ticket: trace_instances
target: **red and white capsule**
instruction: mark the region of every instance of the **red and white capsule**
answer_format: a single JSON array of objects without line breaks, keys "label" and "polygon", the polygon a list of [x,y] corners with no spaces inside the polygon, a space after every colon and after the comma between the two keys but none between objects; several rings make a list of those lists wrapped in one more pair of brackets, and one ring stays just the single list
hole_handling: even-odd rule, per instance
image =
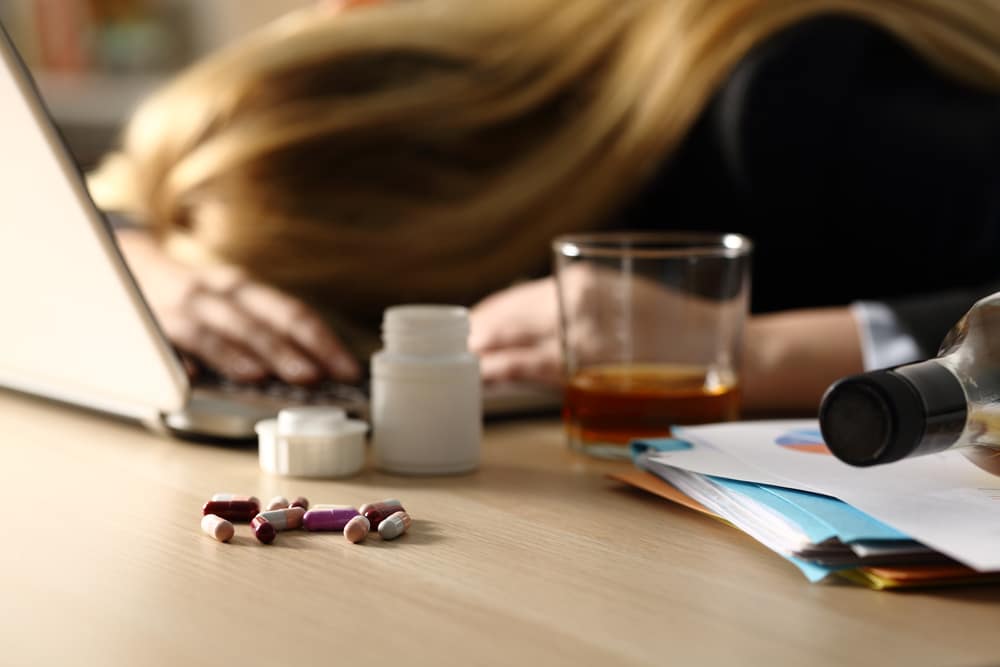
[{"label": "red and white capsule", "polygon": [[275,527],[265,518],[259,514],[252,519],[251,524],[255,537],[263,544],[269,544],[273,542],[277,534]]},{"label": "red and white capsule", "polygon": [[300,507],[277,509],[263,512],[259,515],[269,522],[277,531],[292,530],[301,528],[303,524],[303,518],[306,511]]},{"label": "red and white capsule", "polygon": [[358,511],[369,520],[372,528],[377,530],[381,522],[387,517],[396,512],[405,510],[398,499],[392,498],[380,501],[366,504],[361,506]]},{"label": "red and white capsule", "polygon": [[248,522],[261,511],[259,501],[255,496],[241,496],[233,494],[215,494],[210,501],[203,506],[203,515],[214,514],[232,522]]},{"label": "red and white capsule", "polygon": [[259,506],[260,502],[256,496],[250,496],[228,493],[216,493],[211,497],[211,501],[232,501],[241,500],[256,502]]}]

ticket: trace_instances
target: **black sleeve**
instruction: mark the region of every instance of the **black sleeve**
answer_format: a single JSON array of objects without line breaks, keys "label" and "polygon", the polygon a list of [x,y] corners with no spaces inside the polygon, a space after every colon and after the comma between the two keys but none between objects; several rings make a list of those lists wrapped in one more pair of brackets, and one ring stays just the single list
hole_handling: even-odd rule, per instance
[{"label": "black sleeve", "polygon": [[891,309],[906,332],[912,336],[925,356],[930,357],[935,356],[946,334],[979,299],[1000,291],[1000,281],[983,284],[975,288],[950,290],[929,294],[905,297],[887,301],[887,305]]},{"label": "black sleeve", "polygon": [[1000,94],[971,89],[940,72],[897,38],[879,27],[849,18],[829,16],[798,25],[760,46],[739,64],[709,109],[709,124],[726,167],[750,235],[759,241],[755,281],[761,311],[864,299],[885,301],[923,348],[933,354],[946,332],[977,299],[1000,288]]}]

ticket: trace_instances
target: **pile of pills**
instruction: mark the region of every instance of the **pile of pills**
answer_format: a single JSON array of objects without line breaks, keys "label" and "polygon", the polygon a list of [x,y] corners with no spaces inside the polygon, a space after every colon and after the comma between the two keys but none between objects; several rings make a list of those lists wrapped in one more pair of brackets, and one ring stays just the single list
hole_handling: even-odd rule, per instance
[{"label": "pile of pills", "polygon": [[363,505],[359,508],[343,505],[316,505],[311,508],[308,500],[300,496],[291,502],[280,496],[273,498],[262,511],[259,498],[220,493],[215,495],[203,506],[202,531],[218,541],[227,542],[235,535],[235,523],[249,523],[257,540],[264,544],[272,543],[279,532],[303,528],[308,531],[341,532],[350,543],[358,543],[364,540],[372,530],[376,530],[384,540],[393,540],[404,534],[410,526],[411,519],[398,499],[389,499]]}]

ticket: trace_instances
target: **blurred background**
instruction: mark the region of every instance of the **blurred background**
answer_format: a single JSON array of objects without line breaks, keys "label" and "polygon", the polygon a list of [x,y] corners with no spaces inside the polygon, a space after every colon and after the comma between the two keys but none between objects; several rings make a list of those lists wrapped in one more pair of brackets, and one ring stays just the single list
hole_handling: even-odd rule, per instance
[{"label": "blurred background", "polygon": [[184,65],[290,10],[313,3],[317,0],[0,0],[0,19],[25,58],[54,117],[81,166],[88,169],[115,143],[121,128],[138,102]]}]

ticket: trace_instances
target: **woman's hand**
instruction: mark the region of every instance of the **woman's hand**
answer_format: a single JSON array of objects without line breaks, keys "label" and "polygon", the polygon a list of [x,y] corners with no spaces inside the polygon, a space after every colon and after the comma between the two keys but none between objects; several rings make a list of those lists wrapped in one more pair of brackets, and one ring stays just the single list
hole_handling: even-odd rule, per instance
[{"label": "woman's hand", "polygon": [[[743,341],[742,385],[743,409],[753,415],[814,414],[824,391],[836,378],[863,371],[860,336],[856,322],[848,307],[794,310],[752,317],[747,321]],[[487,381],[522,380],[559,384],[562,370],[558,303],[555,281],[551,277],[514,286],[489,296],[473,308],[470,347],[480,355],[483,379]],[[601,316],[599,280],[583,271],[567,278],[579,282],[568,291],[577,297],[567,305],[579,331],[577,354],[601,356],[600,341],[608,341],[611,324]],[[715,317],[709,307],[695,299],[679,299],[668,290],[639,285],[632,314],[653,323],[663,314],[697,320]],[[696,356],[699,352],[698,339],[683,340],[658,327],[644,327],[633,341],[636,350],[651,350],[658,345],[683,346]],[[724,326],[738,326],[735,317],[724,319]]]},{"label": "woman's hand", "polygon": [[[619,271],[581,265],[566,269],[560,276],[566,318],[569,323],[566,344],[571,351],[574,367],[616,361],[664,359],[666,350],[676,358],[693,363],[710,363],[716,356],[716,338],[728,339],[737,336],[743,319],[739,300],[723,305],[685,293],[640,276],[630,276],[624,282]],[[470,347],[481,356],[482,375],[485,381],[523,380],[553,384],[561,383],[563,368],[559,321],[560,314],[556,280],[551,277],[508,288],[488,297],[473,308]]]},{"label": "woman's hand", "polygon": [[539,382],[554,385],[562,382],[562,368],[558,323],[559,313],[555,280],[550,277],[517,285],[493,294],[474,306],[471,312],[470,349],[480,355],[482,378],[487,382],[514,380]]},{"label": "woman's hand", "polygon": [[864,371],[862,345],[857,322],[848,306],[827,308],[799,309],[753,316],[746,326],[743,362],[743,409],[747,414],[772,416],[778,414],[816,415],[824,392],[836,379]]},{"label": "woman's hand", "polygon": [[308,384],[327,376],[344,381],[357,380],[360,371],[358,365],[318,315],[304,303],[274,288],[254,281],[236,267],[217,267],[198,269],[176,262],[164,254],[154,240],[141,230],[120,230],[118,234],[119,244],[150,306],[167,336],[179,350],[205,364],[224,376],[237,381],[258,381],[272,374],[289,383]]}]

